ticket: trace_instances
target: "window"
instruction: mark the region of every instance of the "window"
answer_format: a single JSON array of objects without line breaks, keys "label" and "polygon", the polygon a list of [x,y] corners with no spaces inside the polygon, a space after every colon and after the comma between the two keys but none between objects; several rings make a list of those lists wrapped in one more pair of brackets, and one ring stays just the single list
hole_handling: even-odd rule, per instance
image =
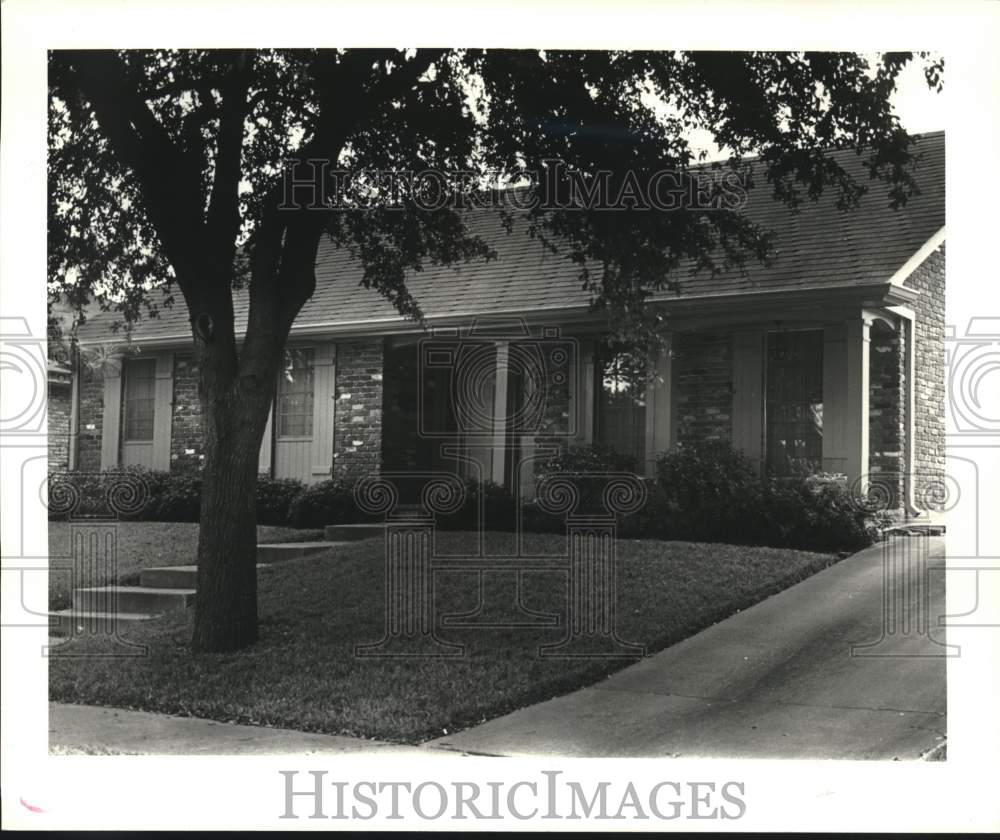
[{"label": "window", "polygon": [[776,476],[788,476],[819,471],[822,463],[823,401],[822,391],[823,333],[819,330],[768,333],[767,341],[765,425],[766,429],[766,464],[769,473]]},{"label": "window", "polygon": [[596,367],[599,381],[595,390],[597,395],[596,441],[634,459],[638,468],[642,464],[645,454],[645,375],[643,365],[628,354],[605,351],[603,359],[599,358]]},{"label": "window", "polygon": [[279,374],[276,403],[277,407],[277,436],[282,437],[310,437],[313,432],[313,406],[314,398],[313,369],[314,351],[310,348],[286,349],[283,371]]},{"label": "window", "polygon": [[124,421],[124,441],[152,441],[154,436],[155,376],[156,359],[127,359],[125,366],[123,407]]}]

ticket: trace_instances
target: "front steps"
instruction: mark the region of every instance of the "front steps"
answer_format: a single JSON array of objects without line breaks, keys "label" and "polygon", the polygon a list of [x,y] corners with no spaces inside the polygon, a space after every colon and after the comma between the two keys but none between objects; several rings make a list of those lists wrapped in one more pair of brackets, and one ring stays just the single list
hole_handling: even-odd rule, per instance
[{"label": "front steps", "polygon": [[321,553],[344,543],[344,540],[331,539],[328,537],[327,541],[286,543],[258,545],[257,550],[258,563],[270,563],[296,559]]},{"label": "front steps", "polygon": [[[71,609],[49,612],[49,632],[51,636],[89,635],[110,634],[116,629],[136,625],[172,611],[189,608],[195,603],[197,580],[197,565],[164,566],[141,569],[137,586],[107,586],[81,587],[74,589]],[[344,541],[259,544],[257,569],[266,568],[272,563],[312,556],[342,544]]]},{"label": "front steps", "polygon": [[339,542],[356,541],[376,537],[383,537],[385,532],[385,523],[354,523],[348,524],[327,525],[324,529],[325,540]]}]

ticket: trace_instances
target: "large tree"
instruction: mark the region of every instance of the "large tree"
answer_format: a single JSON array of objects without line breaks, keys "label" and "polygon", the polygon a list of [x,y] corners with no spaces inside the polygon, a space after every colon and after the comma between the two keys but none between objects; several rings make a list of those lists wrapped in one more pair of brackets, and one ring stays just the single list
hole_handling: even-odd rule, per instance
[{"label": "large tree", "polygon": [[[408,212],[434,178],[399,192],[399,205],[372,200],[372,180],[357,179],[335,200],[313,200],[312,189],[289,189],[290,181],[328,170],[444,173],[471,200],[499,181],[547,172],[533,187],[540,200],[522,214],[528,223],[508,226],[513,235],[531,235],[580,265],[581,279],[619,339],[641,341],[651,327],[643,302],[650,292],[671,285],[683,259],[705,268],[767,256],[768,236],[736,212],[705,212],[703,207],[607,209],[578,199],[597,184],[606,196],[627,195],[662,169],[681,170],[694,162],[688,139],[695,128],[707,129],[729,157],[721,165],[745,176],[747,156],[778,198],[790,203],[834,188],[848,207],[865,190],[821,150],[851,145],[869,157],[871,177],[887,180],[898,203],[912,192],[910,139],[893,112],[889,97],[912,54],[511,51],[507,50],[252,50],[60,51],[50,54],[49,219],[49,291],[80,305],[96,296],[130,321],[151,316],[179,289],[188,310],[200,379],[205,450],[194,649],[233,650],[256,640],[255,500],[258,454],[287,337],[298,312],[316,289],[314,264],[321,237],[329,236],[364,264],[364,284],[384,294],[403,314],[420,319],[420,303],[406,289],[405,276],[427,260],[446,263],[490,258],[490,245],[469,234],[459,200],[431,212]],[[234,329],[234,290],[243,287],[250,305],[245,335]],[[929,85],[940,85],[940,63],[921,56]]]}]

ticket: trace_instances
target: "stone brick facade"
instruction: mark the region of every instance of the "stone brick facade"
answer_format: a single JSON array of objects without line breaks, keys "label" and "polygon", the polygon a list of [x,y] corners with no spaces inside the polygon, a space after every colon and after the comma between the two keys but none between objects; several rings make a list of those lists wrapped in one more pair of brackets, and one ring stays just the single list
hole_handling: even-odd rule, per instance
[{"label": "stone brick facade", "polygon": [[945,474],[945,349],[945,247],[942,243],[907,279],[903,285],[921,292],[914,308],[916,316],[915,357],[915,388],[916,406],[914,422],[914,497],[918,507],[942,494]]},{"label": "stone brick facade", "polygon": [[732,440],[733,366],[733,340],[731,332],[684,332],[675,334],[673,344],[673,369],[676,386],[675,396],[676,440],[681,444],[702,440]]},{"label": "stone brick facade", "polygon": [[[545,380],[542,386],[544,390],[543,405],[538,425],[529,431],[534,432],[537,444],[563,446],[567,444],[570,435],[577,432],[571,420],[571,378],[578,362],[573,356],[575,347],[573,343],[554,338],[550,341],[543,338],[538,345],[542,358]],[[516,370],[516,364],[512,364],[512,368]]]},{"label": "stone brick facade", "polygon": [[69,381],[57,381],[50,378],[48,383],[47,400],[48,466],[51,473],[69,470],[72,403],[72,387]]},{"label": "stone brick facade", "polygon": [[202,440],[201,409],[198,393],[198,371],[193,354],[176,353],[173,362],[172,421],[170,455],[170,470],[181,472],[198,470],[202,464]]},{"label": "stone brick facade", "polygon": [[902,331],[902,319],[896,319],[895,332],[880,322],[872,324],[870,337],[869,445],[869,491],[878,495],[891,511],[901,509],[904,489],[903,476],[905,471],[906,417],[905,405],[907,384],[905,336]]},{"label": "stone brick facade", "polygon": [[104,381],[103,372],[100,366],[80,364],[79,401],[79,432],[77,442],[77,469],[84,471],[99,471],[101,467],[101,452],[103,425]]},{"label": "stone brick facade", "polygon": [[383,373],[383,339],[371,338],[337,343],[336,367],[333,477],[350,481],[379,470],[381,465]]}]

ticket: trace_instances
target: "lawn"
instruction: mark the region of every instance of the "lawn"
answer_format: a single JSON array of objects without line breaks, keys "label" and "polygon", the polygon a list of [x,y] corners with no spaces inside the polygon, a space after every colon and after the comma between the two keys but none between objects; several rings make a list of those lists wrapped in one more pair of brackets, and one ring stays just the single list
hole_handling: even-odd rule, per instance
[{"label": "lawn", "polygon": [[[54,650],[50,663],[50,698],[57,701],[104,705],[414,743],[444,734],[593,682],[629,661],[539,658],[537,645],[560,640],[560,628],[526,629],[440,628],[442,638],[467,645],[466,655],[456,658],[358,658],[354,646],[380,640],[384,629],[384,546],[381,540],[367,540],[311,557],[271,566],[260,573],[260,641],[235,654],[193,656],[186,647],[191,631],[191,612],[176,613],[127,631],[128,639],[149,647],[146,656],[120,657],[101,655],[103,640],[73,641],[76,653],[88,651],[96,655],[60,657]],[[661,649],[837,561],[834,556],[794,551],[706,544],[628,540],[619,542],[619,637],[645,645],[649,653]],[[436,616],[474,610],[478,596],[476,574],[440,571],[435,578]],[[539,571],[526,574],[525,607],[565,615],[566,581],[558,572]],[[534,533],[525,537],[525,552],[556,555],[565,549],[565,538]],[[448,533],[438,536],[439,553],[469,553],[475,538],[472,534]],[[486,600],[501,598],[508,575],[487,575]],[[511,550],[511,534],[486,534],[492,554]]]},{"label": "lawn", "polygon": [[[70,607],[72,587],[78,586],[94,586],[107,584],[113,576],[123,583],[137,583],[138,571],[147,567],[194,564],[197,550],[198,523],[143,522],[139,523],[113,523],[115,554],[115,571],[105,568],[84,568],[77,573],[77,580],[73,582],[71,552],[72,526],[66,522],[50,522],[49,527],[49,547],[50,563],[49,586],[49,609],[64,609]],[[284,527],[258,526],[258,543],[285,542],[322,539],[322,532],[317,530],[300,530]]]}]

